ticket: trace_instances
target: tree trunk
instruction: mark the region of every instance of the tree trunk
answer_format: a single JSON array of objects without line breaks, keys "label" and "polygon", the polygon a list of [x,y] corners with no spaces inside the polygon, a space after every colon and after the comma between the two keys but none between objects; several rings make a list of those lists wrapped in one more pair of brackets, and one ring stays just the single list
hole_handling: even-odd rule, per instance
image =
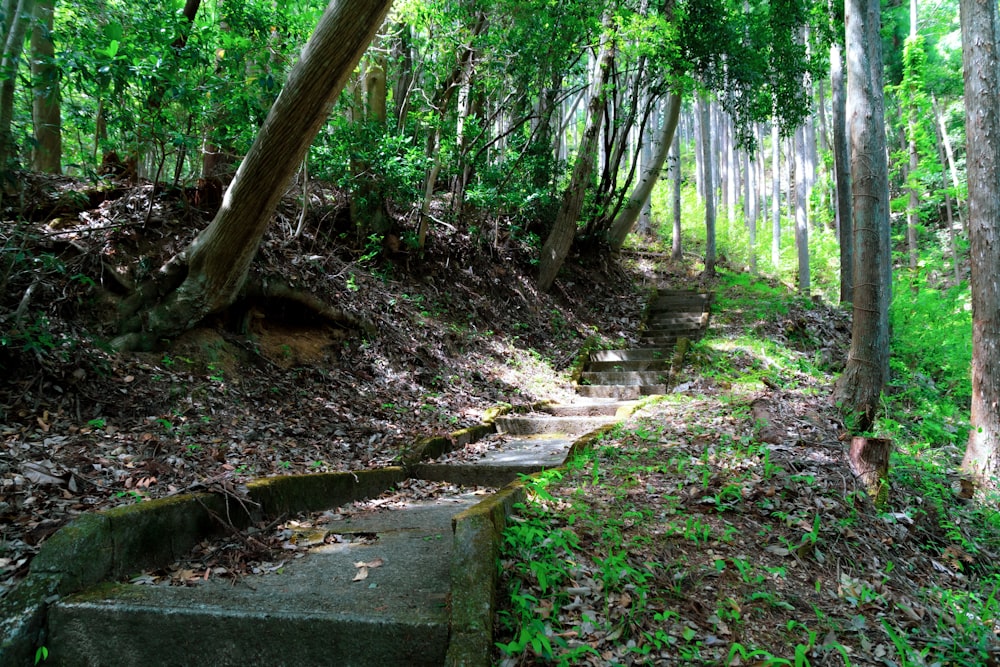
[{"label": "tree trunk", "polygon": [[714,185],[713,162],[713,145],[711,133],[711,112],[709,100],[703,97],[698,102],[700,118],[702,164],[704,172],[702,180],[705,184],[705,209],[706,243],[704,276],[710,278],[715,276],[716,250],[716,194]]},{"label": "tree trunk", "polygon": [[[650,120],[650,130],[643,134],[640,149],[641,173],[645,172],[653,160],[653,130],[661,130],[665,122],[663,104],[658,104],[653,116]],[[653,234],[651,214],[651,197],[647,197],[641,209],[637,220],[636,233],[647,238]]]},{"label": "tree trunk", "polygon": [[781,193],[780,168],[780,141],[778,121],[776,116],[772,122],[771,134],[772,148],[772,234],[771,255],[773,270],[777,272],[780,266],[780,247],[781,225],[780,207]]},{"label": "tree trunk", "polygon": [[851,142],[851,165],[855,242],[855,278],[852,341],[847,365],[835,388],[834,397],[843,410],[857,418],[859,430],[866,431],[872,426],[889,370],[889,341],[888,310],[891,288],[891,258],[888,174],[885,137],[879,0],[848,0],[845,11],[848,85],[847,103]]},{"label": "tree trunk", "polygon": [[932,95],[932,107],[939,124],[946,155],[953,188],[955,192],[956,210],[959,218],[965,228],[964,219],[962,212],[962,204],[960,196],[960,186],[955,158],[950,139],[947,130],[945,119],[939,108],[936,97]]},{"label": "tree trunk", "polygon": [[[941,191],[946,207],[946,218],[948,227],[949,249],[953,272],[953,283],[956,287],[961,283],[959,262],[952,199],[947,187],[942,187]],[[935,123],[938,152],[941,169],[942,184],[947,183],[948,177],[947,173],[948,167],[947,158],[945,152],[943,139]]]},{"label": "tree trunk", "polygon": [[681,208],[682,204],[681,157],[681,143],[679,134],[675,133],[673,144],[671,171],[672,185],[672,215],[673,219],[672,232],[672,246],[671,259],[678,262],[682,257],[682,244],[681,231],[682,213]]},{"label": "tree trunk", "polygon": [[846,124],[846,96],[841,47],[836,41],[831,47],[831,68],[830,72],[833,95],[832,106],[833,141],[836,199],[836,218],[840,248],[840,303],[850,303],[853,299],[853,230],[851,200],[850,165]]},{"label": "tree trunk", "polygon": [[612,224],[608,236],[611,247],[619,251],[632,228],[644,203],[648,201],[659,176],[673,140],[678,122],[681,104],[681,95],[669,94],[664,122],[658,134],[653,140],[653,158],[648,166],[644,165],[642,175],[627,202]]},{"label": "tree trunk", "polygon": [[1000,476],[1000,372],[1000,221],[1000,80],[1000,55],[998,51],[998,8],[996,3],[973,0],[960,0],[960,16],[962,35],[965,91],[971,279],[973,330],[971,426],[962,468],[978,485],[996,489]]},{"label": "tree trunk", "polygon": [[798,286],[801,294],[808,295],[810,291],[810,277],[808,235],[808,160],[809,148],[807,140],[806,125],[802,125],[795,131],[794,144],[795,176],[794,180],[795,204],[795,241],[797,254],[798,274]]},{"label": "tree trunk", "polygon": [[852,438],[848,456],[849,466],[854,474],[863,484],[877,506],[882,506],[888,498],[888,474],[892,440],[885,438],[858,437]]},{"label": "tree trunk", "polygon": [[752,159],[748,151],[744,151],[743,156],[745,179],[744,196],[745,200],[746,222],[749,235],[749,251],[750,255],[749,262],[751,275],[757,275],[757,257],[756,253],[757,237],[757,224],[759,204],[756,179],[757,173],[756,159]]},{"label": "tree trunk", "polygon": [[54,61],[54,45],[52,39],[54,0],[38,0],[35,9],[35,22],[31,36],[31,76],[33,89],[32,114],[35,144],[32,153],[32,168],[37,171],[55,174],[61,173],[61,112],[59,70]]},{"label": "tree trunk", "polygon": [[[585,194],[594,166],[599,132],[603,124],[603,109],[614,50],[613,37],[608,34],[603,41],[598,61],[595,81],[588,106],[587,123],[578,151],[570,181],[563,193],[562,201],[551,231],[542,248],[539,263],[539,289],[545,293],[550,289],[572,245]],[[610,30],[610,16],[605,21],[605,28]]]},{"label": "tree trunk", "polygon": [[735,139],[733,129],[733,121],[731,117],[723,112],[720,107],[721,124],[726,128],[725,135],[725,153],[727,177],[726,182],[726,195],[727,217],[730,233],[735,227],[740,176],[735,146]]},{"label": "tree trunk", "polygon": [[14,109],[14,92],[27,29],[33,12],[34,0],[18,0],[17,5],[7,21],[5,39],[0,67],[0,175],[8,172],[8,162],[13,156],[16,150],[12,129]]},{"label": "tree trunk", "polygon": [[[912,87],[918,85],[913,79],[921,73],[916,72],[905,54],[908,49],[904,49],[904,76],[904,80],[910,85],[907,121],[907,147],[909,158],[909,167],[907,177],[908,185],[907,228],[907,245],[910,271],[915,275],[918,264],[918,252],[919,198],[917,173],[919,168],[919,156],[916,137],[919,111],[916,102],[916,91]],[[910,0],[910,30],[906,46],[917,49],[917,0]]]},{"label": "tree trunk", "polygon": [[[392,0],[332,0],[327,8],[236,174],[212,223],[185,249],[160,269],[153,283],[145,285],[124,305],[122,329],[125,334],[114,341],[117,348],[133,347],[154,342],[160,337],[176,335],[196,324],[199,320],[232,304],[246,280],[250,265],[287,183],[297,169],[345,83],[387,13]],[[135,316],[142,308],[147,313],[144,322]]]}]

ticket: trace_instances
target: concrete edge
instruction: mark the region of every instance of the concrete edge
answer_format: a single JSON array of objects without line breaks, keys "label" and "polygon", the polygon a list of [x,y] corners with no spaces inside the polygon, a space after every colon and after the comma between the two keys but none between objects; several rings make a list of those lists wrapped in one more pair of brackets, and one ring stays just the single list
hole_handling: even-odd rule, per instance
[{"label": "concrete edge", "polygon": [[[492,496],[453,517],[453,552],[451,570],[451,633],[445,663],[447,667],[486,667],[492,664],[494,621],[500,572],[498,566],[504,531],[516,503],[523,502],[527,496],[525,480],[521,479],[512,482]],[[603,426],[576,439],[561,466],[548,470],[564,470],[568,462],[590,448],[616,426],[617,422]],[[532,478],[544,473],[534,473]]]},{"label": "concrete edge", "polygon": [[492,496],[453,517],[453,551],[451,569],[451,632],[445,663],[450,667],[486,667],[492,664],[491,657],[493,650],[494,614],[500,572],[497,566],[502,542],[502,535],[514,505],[526,498],[525,482],[517,479]]},{"label": "concrete edge", "polygon": [[407,478],[403,467],[276,477],[254,480],[247,485],[247,499],[240,499],[226,494],[189,493],[83,514],[61,528],[44,543],[30,565],[28,577],[0,600],[0,665],[32,664],[35,648],[44,644],[44,628],[47,606],[57,599],[104,581],[120,579],[149,568],[167,564],[184,555],[204,538],[224,532],[223,520],[240,529],[259,517],[320,510],[376,495]]},{"label": "concrete edge", "polygon": [[415,442],[412,448],[400,457],[400,463],[405,469],[409,470],[423,461],[436,458],[476,441],[494,432],[494,423],[497,418],[513,411],[513,405],[502,403],[486,411],[482,423],[452,432],[444,436],[433,436],[420,439]]}]

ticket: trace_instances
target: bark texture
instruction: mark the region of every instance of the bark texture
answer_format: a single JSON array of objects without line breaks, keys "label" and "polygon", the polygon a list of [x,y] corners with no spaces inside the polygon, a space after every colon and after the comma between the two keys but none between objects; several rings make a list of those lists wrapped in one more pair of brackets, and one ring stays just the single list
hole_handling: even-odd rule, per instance
[{"label": "bark texture", "polygon": [[885,135],[879,0],[848,0],[846,6],[846,43],[848,82],[847,101],[851,148],[851,167],[854,222],[854,274],[855,278],[852,341],[847,365],[836,386],[834,396],[845,412],[857,417],[857,427],[863,431],[868,430],[873,422],[889,372],[888,308],[891,292],[891,258],[888,175]]},{"label": "bark texture", "polygon": [[968,216],[971,250],[971,285],[973,328],[971,426],[963,467],[977,484],[997,488],[1000,475],[1000,319],[1000,236],[997,231],[1000,224],[1000,57],[998,53],[998,8],[996,3],[980,0],[960,0],[965,90],[968,185]]},{"label": "bark texture", "polygon": [[842,49],[839,44],[835,43],[831,47],[831,65],[830,74],[832,89],[832,125],[836,199],[836,218],[840,251],[840,303],[852,302],[853,296],[853,233],[849,151],[849,144],[846,127],[846,96]]},{"label": "bark texture", "polygon": [[710,278],[715,276],[716,250],[716,197],[713,168],[713,159],[710,104],[707,98],[702,98],[698,103],[700,123],[703,181],[705,185],[705,219],[706,229],[705,276]]},{"label": "bark texture", "polygon": [[[228,189],[218,214],[190,245],[159,270],[157,282],[146,286],[125,306],[123,328],[126,332],[144,331],[147,336],[129,335],[114,341],[119,348],[140,345],[146,340],[175,335],[196,324],[199,320],[232,304],[245,282],[253,258],[279,200],[349,76],[386,15],[392,0],[335,0],[328,5],[315,30]],[[166,296],[141,319],[132,316],[161,294]]]},{"label": "bark texture", "polygon": [[54,61],[55,52],[52,36],[54,0],[39,0],[35,5],[34,24],[31,36],[31,77],[33,89],[32,114],[35,145],[32,152],[32,168],[37,171],[55,174],[61,173],[61,112],[59,70]]},{"label": "bark texture", "polygon": [[34,0],[18,0],[5,26],[2,59],[0,63],[0,172],[6,172],[10,158],[14,155],[15,150],[14,139],[11,128],[14,111],[14,91],[26,34],[33,11]]}]

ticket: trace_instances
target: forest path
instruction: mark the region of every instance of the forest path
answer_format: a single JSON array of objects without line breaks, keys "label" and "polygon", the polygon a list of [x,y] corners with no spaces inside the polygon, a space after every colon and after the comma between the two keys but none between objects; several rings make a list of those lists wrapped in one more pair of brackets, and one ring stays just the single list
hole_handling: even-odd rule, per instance
[{"label": "forest path", "polygon": [[[103,583],[48,604],[45,643],[52,665],[391,665],[490,664],[498,550],[506,517],[523,492],[519,484],[509,484],[522,476],[565,464],[575,447],[585,447],[601,430],[637,410],[640,397],[668,392],[682,362],[687,340],[700,337],[708,325],[711,294],[661,290],[649,302],[639,348],[591,351],[579,376],[578,400],[565,404],[540,406],[535,413],[500,416],[493,421],[493,429],[444,446],[445,453],[426,461],[427,447],[401,476],[411,487],[421,489],[419,494],[388,493],[364,502],[346,503],[302,521],[284,537],[295,558],[233,582],[193,568],[183,586],[148,585],[141,576],[126,583]],[[110,550],[129,550],[111,538]],[[294,510],[295,503],[287,501],[281,505]]]}]

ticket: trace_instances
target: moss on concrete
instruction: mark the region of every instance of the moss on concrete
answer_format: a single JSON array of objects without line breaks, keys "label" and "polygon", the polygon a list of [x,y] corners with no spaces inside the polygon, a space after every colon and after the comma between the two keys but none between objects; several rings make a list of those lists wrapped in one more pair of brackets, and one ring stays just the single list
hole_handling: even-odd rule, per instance
[{"label": "moss on concrete", "polygon": [[524,483],[517,480],[495,494],[453,518],[453,551],[451,571],[452,604],[451,617],[451,636],[445,664],[451,667],[474,667],[490,665],[493,643],[493,611],[495,607],[499,573],[497,568],[503,532],[514,504],[525,499]]},{"label": "moss on concrete", "polygon": [[263,516],[275,516],[322,510],[374,496],[406,479],[406,473],[400,466],[379,469],[350,472],[341,472],[275,477],[257,480],[248,484],[248,495]]},{"label": "moss on concrete", "polygon": [[178,495],[110,509],[100,513],[109,521],[113,558],[108,578],[116,579],[128,576],[144,569],[169,563],[189,552],[191,548],[207,536],[220,532],[224,528],[219,519],[238,527],[247,526],[251,518],[233,499],[215,494],[199,493]]},{"label": "moss on concrete", "polygon": [[59,576],[32,574],[9,593],[0,600],[0,666],[32,665],[36,648],[44,643],[43,635],[47,600],[58,592]]}]

